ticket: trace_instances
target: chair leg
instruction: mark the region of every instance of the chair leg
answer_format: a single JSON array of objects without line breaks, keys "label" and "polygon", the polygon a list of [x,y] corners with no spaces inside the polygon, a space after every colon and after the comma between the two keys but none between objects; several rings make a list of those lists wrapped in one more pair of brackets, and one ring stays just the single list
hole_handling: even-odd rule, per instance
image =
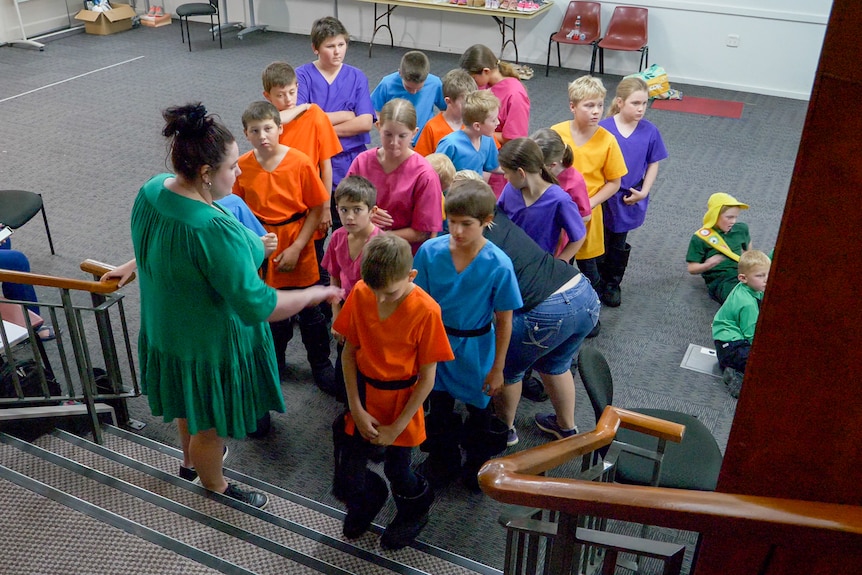
[{"label": "chair leg", "polygon": [[214,15],[210,14],[211,28],[211,40],[215,42],[215,31],[216,31],[214,22],[212,16]]},{"label": "chair leg", "polygon": [[220,21],[220,13],[216,13],[217,19],[217,23],[218,27],[217,27],[219,39],[219,46],[221,50],[223,48],[222,41],[222,31]]},{"label": "chair leg", "polygon": [[604,49],[600,47],[599,48],[599,62],[600,74],[604,75]]},{"label": "chair leg", "polygon": [[181,33],[181,38],[184,45],[185,43],[185,32],[183,26],[183,18],[181,15],[179,18]]},{"label": "chair leg", "polygon": [[561,58],[560,45],[561,44],[557,43],[557,48],[558,64],[558,68],[562,68],[561,63]]},{"label": "chair leg", "polygon": [[191,43],[190,32],[189,18],[188,15],[185,19],[186,23],[186,35],[188,38],[188,47],[190,52],[192,51],[192,47]]},{"label": "chair leg", "polygon": [[548,77],[549,73],[549,66],[551,54],[551,50],[553,41],[550,39],[553,37],[553,33],[550,38],[549,36],[548,48],[546,64],[546,77]]},{"label": "chair leg", "polygon": [[[50,250],[52,255],[55,255],[55,252],[48,222],[44,207],[44,203],[43,202],[41,209],[43,219],[49,243]],[[40,197],[41,199],[41,195],[39,193]]]},{"label": "chair leg", "polygon": [[590,70],[590,75],[593,75],[595,70],[596,58],[598,47],[597,43],[594,42],[592,45],[592,50]]}]

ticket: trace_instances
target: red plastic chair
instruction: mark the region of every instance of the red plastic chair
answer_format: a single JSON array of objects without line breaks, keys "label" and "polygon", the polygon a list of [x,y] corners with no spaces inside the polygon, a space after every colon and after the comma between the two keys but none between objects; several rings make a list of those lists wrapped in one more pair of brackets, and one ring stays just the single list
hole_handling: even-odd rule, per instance
[{"label": "red plastic chair", "polygon": [[639,7],[617,6],[614,11],[605,36],[598,43],[600,73],[604,74],[604,65],[603,61],[604,49],[623,51],[639,51],[641,55],[638,71],[642,70],[645,63],[648,67],[648,9]]},{"label": "red plastic chair", "polygon": [[[595,65],[597,46],[601,37],[601,5],[597,2],[573,1],[569,4],[558,32],[552,34],[549,38],[546,66],[546,77],[548,77],[551,53],[551,44],[557,42],[558,67],[561,67],[560,44],[564,43],[574,45],[592,45],[592,51],[590,72],[592,75]],[[584,40],[577,37],[569,37],[575,29],[576,22],[579,15],[581,20],[580,27],[580,33],[584,35]]]}]

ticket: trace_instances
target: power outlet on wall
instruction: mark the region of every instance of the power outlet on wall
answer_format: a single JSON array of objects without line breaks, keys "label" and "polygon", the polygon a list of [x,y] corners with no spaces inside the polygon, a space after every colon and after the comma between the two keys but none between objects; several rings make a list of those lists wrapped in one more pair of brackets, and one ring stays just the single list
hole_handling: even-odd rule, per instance
[{"label": "power outlet on wall", "polygon": [[737,34],[730,34],[727,36],[726,45],[728,47],[739,47],[740,43],[740,36]]}]

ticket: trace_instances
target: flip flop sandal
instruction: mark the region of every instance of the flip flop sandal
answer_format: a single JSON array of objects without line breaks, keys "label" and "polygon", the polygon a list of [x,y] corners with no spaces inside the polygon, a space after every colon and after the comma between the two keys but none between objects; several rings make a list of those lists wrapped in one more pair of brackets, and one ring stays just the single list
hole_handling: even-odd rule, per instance
[{"label": "flip flop sandal", "polygon": [[[56,339],[57,335],[54,329],[50,326],[42,326],[35,331],[40,340],[43,342],[51,341]],[[43,336],[43,332],[48,332]]]}]

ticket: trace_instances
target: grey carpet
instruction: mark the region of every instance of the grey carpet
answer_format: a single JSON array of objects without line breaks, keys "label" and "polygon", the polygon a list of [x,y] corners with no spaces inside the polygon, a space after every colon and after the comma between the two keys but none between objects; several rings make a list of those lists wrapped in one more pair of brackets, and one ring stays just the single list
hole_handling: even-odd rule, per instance
[{"label": "grey carpet", "polygon": [[[267,32],[238,39],[226,32],[223,51],[210,40],[205,26],[192,24],[193,53],[181,44],[177,24],[155,29],[138,29],[105,38],[75,34],[49,42],[44,52],[0,47],[0,188],[43,192],[58,254],[50,256],[41,224],[37,219],[15,233],[14,245],[27,253],[36,272],[81,278],[76,266],[84,257],[120,264],[132,256],[127,220],[137,188],[152,174],[166,170],[159,110],[171,105],[200,99],[236,133],[242,152],[250,148],[241,134],[240,115],[249,102],[261,97],[260,72],[270,62],[281,58],[298,65],[313,58],[307,37]],[[685,273],[684,255],[690,235],[700,224],[708,195],[726,190],[752,206],[741,218],[750,225],[755,246],[770,249],[775,241],[806,110],[806,102],[692,86],[673,85],[688,95],[745,101],[743,118],[735,120],[653,110],[647,116],[660,127],[671,157],[662,163],[646,225],[630,234],[633,253],[623,286],[623,306],[602,311],[603,334],[586,344],[600,348],[610,360],[620,406],[673,408],[699,415],[725,448],[737,402],[727,395],[718,379],[678,367],[689,342],[712,347],[709,325],[717,307],[707,296],[702,280]],[[339,408],[312,385],[297,335],[288,358],[295,367],[283,385],[289,411],[275,417],[273,433],[262,441],[231,441],[231,466],[332,506],[329,424]],[[496,522],[499,504],[454,485],[440,493],[422,540],[499,568],[506,535]],[[525,83],[533,101],[531,129],[570,119],[565,85],[584,71],[552,69],[547,80],[538,66],[536,77]],[[352,44],[347,61],[365,70],[371,85],[396,68],[405,49],[377,48],[370,60],[363,44]],[[551,406],[523,402],[516,422],[522,449],[548,440],[532,425],[532,415]],[[175,445],[174,428],[149,416],[144,398],[130,402],[133,416],[148,423],[142,434]],[[595,424],[586,396],[579,385],[576,421],[583,430]],[[430,53],[433,72],[440,75],[457,65],[458,54]],[[137,286],[125,289],[133,337],[137,332]],[[112,65],[128,62],[24,95],[28,91]],[[619,78],[606,75],[605,83],[611,91]],[[187,325],[189,338],[206,326]],[[56,301],[56,294],[40,289],[41,297]]]}]

